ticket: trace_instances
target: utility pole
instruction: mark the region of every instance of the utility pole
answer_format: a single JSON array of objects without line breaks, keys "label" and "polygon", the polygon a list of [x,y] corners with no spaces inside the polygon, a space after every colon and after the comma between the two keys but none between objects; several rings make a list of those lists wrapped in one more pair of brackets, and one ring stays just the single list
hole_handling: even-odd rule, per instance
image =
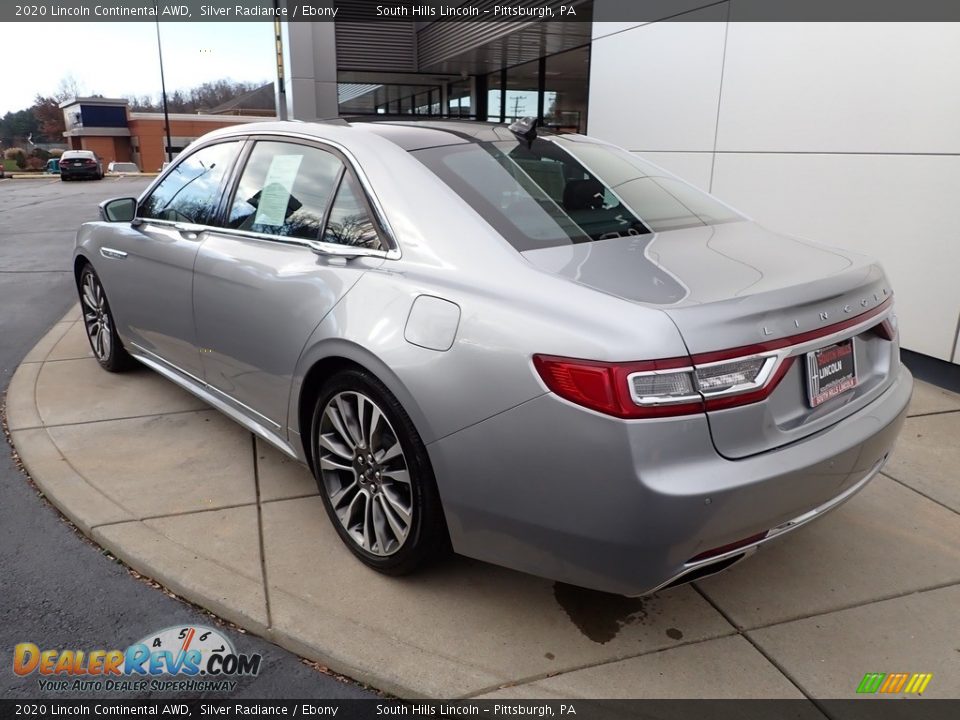
[{"label": "utility pole", "polygon": [[154,4],[157,12],[156,29],[158,53],[160,68],[161,86],[165,128],[166,142],[165,154],[168,162],[172,161],[172,144],[167,97],[165,86],[160,29],[158,4]]}]

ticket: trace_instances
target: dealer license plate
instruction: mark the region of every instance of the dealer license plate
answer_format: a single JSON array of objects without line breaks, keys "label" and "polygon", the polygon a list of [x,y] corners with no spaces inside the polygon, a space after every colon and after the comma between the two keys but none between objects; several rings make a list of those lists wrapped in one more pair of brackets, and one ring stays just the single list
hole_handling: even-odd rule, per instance
[{"label": "dealer license plate", "polygon": [[811,406],[815,407],[857,386],[857,378],[853,338],[807,353],[808,387],[808,398]]}]

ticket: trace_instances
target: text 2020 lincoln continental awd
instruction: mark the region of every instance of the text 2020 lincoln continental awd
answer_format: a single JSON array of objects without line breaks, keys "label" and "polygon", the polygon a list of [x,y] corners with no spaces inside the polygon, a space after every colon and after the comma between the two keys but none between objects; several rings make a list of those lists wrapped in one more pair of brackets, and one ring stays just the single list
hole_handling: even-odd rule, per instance
[{"label": "text 2020 lincoln continental awd", "polygon": [[330,519],[347,547],[363,562],[385,573],[407,573],[448,543],[459,553],[569,583],[633,596],[728,568],[761,544],[834,508],[862,488],[884,465],[905,415],[913,380],[900,361],[892,292],[882,268],[870,258],[765,231],[720,202],[624,150],[581,135],[549,135],[525,120],[507,127],[464,122],[338,121],[323,123],[260,123],[212,132],[189,147],[138,199],[122,198],[101,205],[102,221],[84,224],[78,233],[75,266],[84,320],[94,353],[103,367],[115,372],[137,360],[194,393],[314,470]]}]

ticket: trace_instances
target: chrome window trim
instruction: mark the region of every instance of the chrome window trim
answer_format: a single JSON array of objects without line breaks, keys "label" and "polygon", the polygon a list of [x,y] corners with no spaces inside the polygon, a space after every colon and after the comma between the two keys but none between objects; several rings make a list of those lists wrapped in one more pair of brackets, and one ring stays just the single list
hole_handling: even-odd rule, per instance
[{"label": "chrome window trim", "polygon": [[401,255],[399,249],[380,250],[305,239],[246,230],[218,227],[207,227],[206,231],[240,238],[258,240],[302,247],[308,248],[317,254],[350,258],[357,257],[375,257],[393,260],[399,259]]},{"label": "chrome window trim", "polygon": [[[306,246],[319,254],[349,258],[364,256],[379,257],[389,260],[399,260],[403,255],[394,230],[387,217],[382,204],[372,187],[370,180],[351,151],[339,142],[308,134],[276,130],[253,133],[247,130],[233,134],[220,135],[190,149],[189,155],[185,151],[137,198],[138,210],[141,202],[153,191],[156,186],[186,158],[207,146],[223,142],[248,140],[259,141],[285,137],[306,141],[331,148],[342,154],[360,182],[384,239],[390,247],[386,250],[374,250],[318,241],[306,240],[208,225],[203,225],[199,232],[212,231],[227,234],[234,234],[248,238]],[[175,228],[176,221],[137,217],[133,221],[155,223]]]},{"label": "chrome window trim", "polygon": [[296,246],[308,248],[317,254],[350,258],[357,257],[375,257],[393,260],[399,259],[401,255],[399,250],[392,248],[388,250],[379,250],[338,244],[259,232],[206,225],[191,225],[189,229],[185,228],[183,223],[177,221],[163,220],[148,218],[138,218],[141,224],[153,224],[180,232],[189,232],[197,235],[208,232],[246,239],[250,239]]},{"label": "chrome window trim", "polygon": [[[270,130],[259,133],[253,133],[246,131],[237,135],[256,141],[268,140],[272,137],[286,137],[310,142],[319,145],[325,145],[342,154],[360,182],[362,186],[367,199],[386,240],[391,247],[385,251],[369,251],[384,253],[388,259],[398,259],[403,255],[395,232],[387,217],[379,198],[373,189],[371,182],[354,154],[344,145],[336,141],[310,134],[279,130]],[[325,246],[348,247],[324,242],[317,243]],[[219,138],[234,136],[228,135]]]}]

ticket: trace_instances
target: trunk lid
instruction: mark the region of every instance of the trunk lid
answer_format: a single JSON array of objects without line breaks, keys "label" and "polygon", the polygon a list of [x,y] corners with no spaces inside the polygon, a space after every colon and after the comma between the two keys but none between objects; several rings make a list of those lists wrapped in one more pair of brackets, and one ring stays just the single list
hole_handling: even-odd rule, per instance
[{"label": "trunk lid", "polygon": [[[536,266],[602,292],[663,310],[677,326],[692,356],[803,336],[807,339],[801,347],[784,352],[793,362],[770,396],[756,403],[707,412],[715,445],[724,457],[740,458],[778,447],[820,430],[842,419],[877,397],[890,384],[899,365],[899,347],[870,329],[890,314],[886,308],[862,327],[849,327],[857,316],[873,312],[892,296],[883,268],[869,257],[774,233],[748,221],[708,226],[527,251],[524,256]],[[813,407],[809,396],[807,352],[852,337],[857,386]],[[826,334],[822,341],[809,337]]]}]

